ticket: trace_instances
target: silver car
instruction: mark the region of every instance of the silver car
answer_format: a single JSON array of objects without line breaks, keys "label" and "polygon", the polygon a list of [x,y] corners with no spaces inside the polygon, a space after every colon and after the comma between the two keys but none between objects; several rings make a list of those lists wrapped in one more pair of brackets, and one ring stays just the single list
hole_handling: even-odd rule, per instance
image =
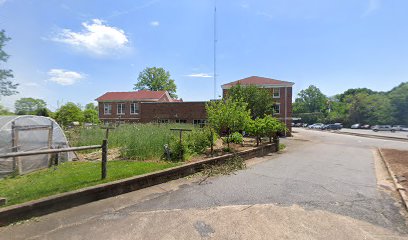
[{"label": "silver car", "polygon": [[408,126],[402,125],[395,125],[391,128],[394,129],[396,131],[408,131]]},{"label": "silver car", "polygon": [[383,131],[388,131],[395,132],[395,129],[392,128],[391,125],[374,125],[376,126],[372,127],[372,129],[374,132]]}]

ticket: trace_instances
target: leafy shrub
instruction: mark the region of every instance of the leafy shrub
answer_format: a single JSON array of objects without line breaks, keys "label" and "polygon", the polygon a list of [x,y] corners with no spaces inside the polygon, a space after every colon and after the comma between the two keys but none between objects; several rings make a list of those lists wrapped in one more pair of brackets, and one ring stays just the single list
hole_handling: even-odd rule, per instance
[{"label": "leafy shrub", "polygon": [[[199,154],[204,153],[207,148],[211,146],[211,130],[208,128],[195,128],[190,133],[186,134],[185,138],[184,138],[186,146],[191,153],[194,154]],[[213,142],[215,142],[217,138],[217,134],[213,133]]]},{"label": "leafy shrub", "polygon": [[188,149],[185,143],[184,142],[180,142],[179,139],[173,138],[173,140],[171,141],[169,146],[170,150],[170,160],[173,161],[183,161],[187,159],[188,151]]},{"label": "leafy shrub", "polygon": [[233,133],[229,136],[229,138],[230,142],[238,144],[241,144],[243,142],[243,138],[242,134],[238,133],[240,132],[235,132]]}]

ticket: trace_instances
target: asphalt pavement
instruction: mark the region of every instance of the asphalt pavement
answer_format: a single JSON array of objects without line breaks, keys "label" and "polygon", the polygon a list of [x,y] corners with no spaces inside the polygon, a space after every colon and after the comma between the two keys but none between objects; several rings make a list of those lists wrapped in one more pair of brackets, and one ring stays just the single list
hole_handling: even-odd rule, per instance
[{"label": "asphalt pavement", "polygon": [[408,143],[334,134],[318,131],[310,131],[303,129],[295,129],[294,137],[281,140],[288,146],[284,152],[252,160],[248,168],[231,175],[212,177],[201,183],[199,176],[179,180],[52,214],[20,224],[0,229],[0,235],[6,239],[139,239],[324,239],[330,238],[339,239],[406,239],[408,231],[403,210],[387,174],[375,151],[376,147],[408,149]]},{"label": "asphalt pavement", "polygon": [[370,129],[354,129],[344,128],[340,130],[340,132],[364,134],[374,135],[376,136],[395,137],[406,139],[408,140],[408,131],[397,131],[393,132],[389,131],[378,131],[376,132]]}]

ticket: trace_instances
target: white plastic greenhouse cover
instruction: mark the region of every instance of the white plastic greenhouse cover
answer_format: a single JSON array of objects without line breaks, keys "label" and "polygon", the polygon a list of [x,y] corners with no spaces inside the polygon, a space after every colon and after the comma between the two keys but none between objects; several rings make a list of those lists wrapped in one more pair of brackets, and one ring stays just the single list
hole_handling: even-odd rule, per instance
[{"label": "white plastic greenhouse cover", "polygon": [[[36,150],[42,150],[50,148],[65,148],[69,146],[65,134],[59,125],[51,118],[39,116],[24,115],[22,116],[0,116],[0,155],[1,155],[13,152],[13,141],[17,148],[17,152],[20,152]],[[17,158],[21,175],[38,169],[47,168],[50,160],[48,154],[44,154],[42,155],[23,156]],[[0,158],[0,178],[12,174],[14,170],[14,162],[17,159],[9,158]],[[73,157],[73,153],[59,153],[59,160],[62,162],[67,161],[71,161]],[[15,129],[13,138],[13,133],[12,129]]]}]

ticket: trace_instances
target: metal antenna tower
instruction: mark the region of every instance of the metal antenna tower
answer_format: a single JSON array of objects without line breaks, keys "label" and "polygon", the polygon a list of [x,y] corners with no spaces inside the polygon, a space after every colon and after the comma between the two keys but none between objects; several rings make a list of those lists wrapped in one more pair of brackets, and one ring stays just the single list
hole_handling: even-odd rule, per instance
[{"label": "metal antenna tower", "polygon": [[213,71],[214,85],[214,101],[216,98],[216,82],[217,78],[216,69],[216,45],[217,41],[216,22],[217,19],[216,14],[216,0],[214,0],[214,54],[214,67]]}]

